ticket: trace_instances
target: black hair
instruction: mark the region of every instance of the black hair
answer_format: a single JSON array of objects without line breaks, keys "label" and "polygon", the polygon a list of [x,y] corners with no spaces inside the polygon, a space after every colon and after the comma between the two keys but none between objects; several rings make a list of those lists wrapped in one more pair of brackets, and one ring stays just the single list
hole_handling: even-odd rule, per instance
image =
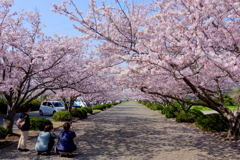
[{"label": "black hair", "polygon": [[65,122],[63,125],[63,127],[65,131],[69,131],[70,129],[70,123],[69,122]]},{"label": "black hair", "polygon": [[30,108],[31,110],[31,107],[29,106],[24,106],[23,109],[24,112],[28,112]]}]

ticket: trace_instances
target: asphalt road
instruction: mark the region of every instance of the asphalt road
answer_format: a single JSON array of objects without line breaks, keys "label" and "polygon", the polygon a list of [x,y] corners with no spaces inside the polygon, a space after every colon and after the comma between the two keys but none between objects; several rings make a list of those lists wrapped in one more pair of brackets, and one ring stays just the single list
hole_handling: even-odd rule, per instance
[{"label": "asphalt road", "polygon": [[[29,116],[35,116],[41,118],[52,120],[52,116],[47,116],[43,115],[45,116],[40,116],[39,113],[39,111],[31,111],[29,114]],[[20,112],[19,114],[18,112],[15,116],[14,120],[14,124],[16,124],[15,123],[19,117]],[[0,126],[3,126],[3,119],[4,118],[0,117]],[[13,128],[13,132],[17,131],[18,130],[16,126],[14,125]]]}]

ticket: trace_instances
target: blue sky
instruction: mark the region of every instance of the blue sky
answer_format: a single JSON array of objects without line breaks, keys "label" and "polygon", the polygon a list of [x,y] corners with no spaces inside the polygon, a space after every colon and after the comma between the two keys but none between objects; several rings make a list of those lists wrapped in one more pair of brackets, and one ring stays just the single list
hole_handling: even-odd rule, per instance
[{"label": "blue sky", "polygon": [[[52,36],[52,33],[55,33],[63,35],[75,36],[79,36],[82,34],[75,29],[72,26],[74,22],[69,20],[66,16],[55,13],[51,11],[52,8],[51,3],[59,4],[60,5],[62,1],[63,0],[15,0],[15,3],[11,10],[17,11],[21,11],[19,10],[24,9],[25,11],[29,11],[31,10],[33,11],[37,9],[41,15],[42,22],[47,26],[41,30],[48,36]],[[77,5],[79,10],[84,11],[82,12],[87,13],[88,9],[88,5],[90,2],[90,0],[74,0]]]},{"label": "blue sky", "polygon": [[[69,20],[66,16],[55,13],[50,10],[53,8],[51,5],[53,3],[60,5],[61,4],[63,0],[15,0],[14,6],[12,8],[13,11],[21,11],[19,10],[23,9],[26,11],[33,11],[38,10],[38,11],[41,15],[42,23],[47,26],[42,28],[42,32],[47,36],[52,36],[54,32],[55,33],[62,35],[77,36],[81,36],[82,34],[73,27],[73,24],[77,24],[78,23]],[[82,11],[84,15],[86,15],[89,9],[88,10],[88,5],[90,2],[90,0],[74,0],[74,2],[78,8],[78,10]],[[147,2],[154,1],[152,0],[133,0],[134,2],[141,3],[144,1]],[[114,4],[114,0],[104,0],[109,4]],[[96,0],[97,4],[97,6],[101,6],[101,4],[102,0]],[[118,0],[121,2],[124,0]]]}]

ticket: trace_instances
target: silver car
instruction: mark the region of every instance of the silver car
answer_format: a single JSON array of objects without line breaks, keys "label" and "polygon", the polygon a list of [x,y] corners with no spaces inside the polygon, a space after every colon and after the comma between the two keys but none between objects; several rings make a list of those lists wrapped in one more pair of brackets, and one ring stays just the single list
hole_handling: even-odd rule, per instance
[{"label": "silver car", "polygon": [[39,113],[41,116],[44,115],[52,115],[57,112],[65,110],[65,108],[62,102],[58,101],[46,101],[42,102],[39,109]]}]

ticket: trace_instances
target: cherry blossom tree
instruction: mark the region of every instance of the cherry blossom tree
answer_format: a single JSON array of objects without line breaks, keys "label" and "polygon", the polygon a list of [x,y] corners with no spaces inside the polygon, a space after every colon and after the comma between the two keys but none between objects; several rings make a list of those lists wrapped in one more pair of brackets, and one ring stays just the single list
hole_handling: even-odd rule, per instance
[{"label": "cherry blossom tree", "polygon": [[[4,118],[4,125],[7,129],[7,134],[11,135],[15,115],[18,110],[25,106],[48,90],[53,90],[59,89],[59,79],[67,75],[71,70],[72,60],[75,55],[81,52],[82,41],[76,37],[70,38],[56,35],[54,38],[49,37],[45,37],[43,33],[41,33],[41,26],[40,15],[35,12],[15,12],[10,15],[10,8],[13,1],[0,1],[0,7],[2,12],[0,13],[1,21],[0,43],[1,45],[0,66],[1,68],[0,73],[1,77],[0,86],[0,93],[4,95],[8,103],[7,114]],[[62,84],[62,87],[67,87],[68,84]]]},{"label": "cherry blossom tree", "polygon": [[[87,90],[89,92],[85,92],[81,97],[87,105],[87,106],[91,106],[94,104],[98,104],[105,103],[108,101],[115,101],[121,99],[123,99],[122,91],[116,83],[116,75],[113,74],[113,69],[114,70],[111,66],[111,71],[107,70],[110,68],[106,67],[108,68],[104,68],[100,71],[99,69],[99,73],[98,76],[91,77],[91,85],[88,85]],[[108,73],[112,73],[111,75],[107,74]]]},{"label": "cherry blossom tree", "polygon": [[[188,103],[199,104],[194,102],[187,102],[184,98],[187,94],[191,94],[204,102],[200,104],[206,106],[215,110],[228,119],[230,125],[229,134],[230,137],[238,138],[239,134],[240,120],[239,122],[240,112],[234,114],[224,103],[222,91],[234,85],[239,85],[239,41],[240,43],[239,34],[239,16],[240,9],[239,1],[235,0],[224,0],[220,1],[212,0],[177,0],[155,1],[149,3],[141,4],[115,1],[115,5],[108,6],[104,1],[100,7],[97,7],[95,1],[93,0],[89,6],[90,10],[85,18],[82,12],[78,10],[73,1],[63,2],[61,6],[54,5],[54,11],[59,13],[64,14],[74,21],[79,22],[79,26],[75,26],[76,29],[85,34],[87,38],[98,40],[99,44],[99,49],[103,51],[110,51],[112,57],[124,60],[128,63],[131,69],[127,70],[137,78],[140,74],[142,78],[135,81],[136,87],[140,87],[143,92],[177,100]],[[68,11],[68,5],[74,5],[75,11]],[[213,101],[216,97],[220,102]],[[131,88],[133,83],[129,83]]]},{"label": "cherry blossom tree", "polygon": [[[118,64],[120,63],[112,58],[113,57],[99,55],[99,51],[97,50],[93,51],[89,49],[84,52],[84,54],[74,56],[73,64],[71,68],[71,72],[69,72],[66,76],[59,79],[59,88],[62,88],[55,95],[64,101],[66,110],[71,112],[72,106],[77,97],[81,97],[81,98],[87,106],[91,106],[94,101],[103,101],[103,96],[105,101],[112,99],[113,94],[106,94],[115,91],[117,86],[114,83],[114,77],[113,73],[119,69]],[[83,45],[87,47],[87,44]],[[63,89],[61,85],[64,85]],[[67,83],[67,88],[66,86]]]}]

